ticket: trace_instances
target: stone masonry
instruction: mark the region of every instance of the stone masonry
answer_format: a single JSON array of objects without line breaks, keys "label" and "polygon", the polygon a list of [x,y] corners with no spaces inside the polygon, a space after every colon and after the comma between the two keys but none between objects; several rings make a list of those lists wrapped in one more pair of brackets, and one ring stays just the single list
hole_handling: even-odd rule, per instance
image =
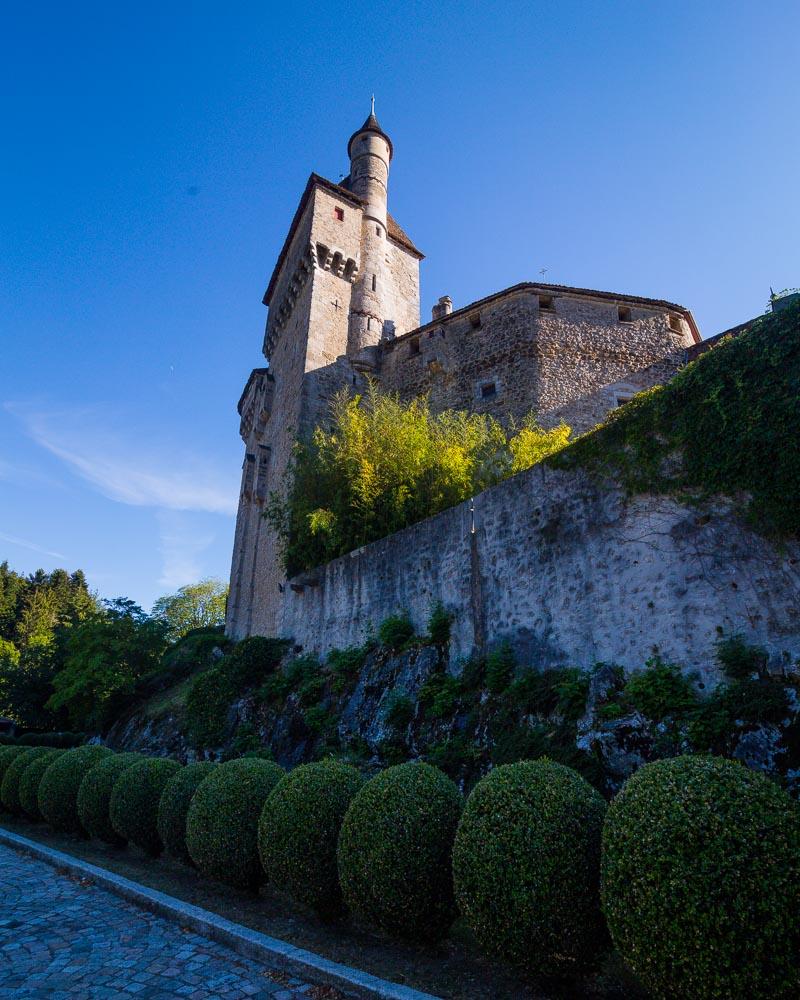
[{"label": "stone masonry", "polygon": [[427,393],[435,411],[451,408],[490,413],[505,422],[521,420],[532,411],[545,427],[564,421],[577,433],[587,430],[637,392],[669,380],[685,362],[687,349],[701,340],[694,319],[687,309],[663,300],[537,283],[522,283],[454,311],[448,297],[442,297],[430,322],[419,325],[419,263],[423,256],[387,211],[388,182],[393,146],[373,112],[349,140],[350,175],[338,185],[311,174],[263,298],[269,309],[263,348],[268,365],[253,371],[238,402],[245,452],[231,572],[226,631],[234,637],[279,634],[289,625],[285,605],[291,592],[280,564],[277,540],[261,514],[270,492],[283,490],[294,441],[325,419],[332,395],[343,387],[362,392],[369,377],[405,400]]}]

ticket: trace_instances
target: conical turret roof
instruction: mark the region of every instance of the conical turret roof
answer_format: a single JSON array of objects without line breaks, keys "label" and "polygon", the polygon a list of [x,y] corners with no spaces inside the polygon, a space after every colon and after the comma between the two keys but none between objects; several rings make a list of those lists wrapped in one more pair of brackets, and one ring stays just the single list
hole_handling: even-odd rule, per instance
[{"label": "conical turret roof", "polygon": [[354,140],[360,135],[365,132],[372,132],[379,135],[388,143],[390,160],[393,154],[393,146],[391,141],[387,134],[382,129],[374,112],[374,97],[373,102],[372,110],[362,126],[350,137],[347,149],[349,158],[351,155],[351,148]]}]

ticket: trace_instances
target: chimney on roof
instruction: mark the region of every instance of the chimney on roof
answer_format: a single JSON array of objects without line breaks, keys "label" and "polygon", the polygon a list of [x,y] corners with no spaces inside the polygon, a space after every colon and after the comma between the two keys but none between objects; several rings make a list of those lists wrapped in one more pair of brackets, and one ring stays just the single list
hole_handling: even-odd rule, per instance
[{"label": "chimney on roof", "polygon": [[432,311],[432,319],[437,320],[451,314],[453,310],[452,300],[448,294],[439,298],[438,303],[433,306]]}]

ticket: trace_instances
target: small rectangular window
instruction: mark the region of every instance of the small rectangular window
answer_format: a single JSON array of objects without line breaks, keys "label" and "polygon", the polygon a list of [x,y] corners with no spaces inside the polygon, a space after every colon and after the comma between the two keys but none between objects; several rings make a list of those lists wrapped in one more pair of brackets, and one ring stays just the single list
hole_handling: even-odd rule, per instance
[{"label": "small rectangular window", "polygon": [[381,229],[379,225],[377,226],[376,227],[376,235],[381,236]]},{"label": "small rectangular window", "polygon": [[339,207],[334,207],[334,214],[335,218],[339,221],[343,221],[344,217],[344,210]]},{"label": "small rectangular window", "polygon": [[554,304],[553,297],[548,295],[539,295],[539,307],[540,311],[554,311]]},{"label": "small rectangular window", "polygon": [[481,398],[486,399],[493,398],[497,393],[497,388],[495,382],[486,383],[481,386]]},{"label": "small rectangular window", "polygon": [[418,337],[413,337],[409,342],[409,355],[411,356],[420,354],[420,342]]},{"label": "small rectangular window", "polygon": [[372,291],[376,291],[376,276],[374,273],[372,276],[372,280],[371,285]]},{"label": "small rectangular window", "polygon": [[632,323],[632,312],[629,307],[619,306],[618,309],[618,319],[620,323]]},{"label": "small rectangular window", "polygon": [[470,316],[470,324],[472,329],[480,329],[482,324],[481,323],[481,317],[480,313],[475,313]]},{"label": "small rectangular window", "polygon": [[678,333],[682,332],[682,328],[680,318],[675,314],[669,314],[669,326],[672,331]]}]

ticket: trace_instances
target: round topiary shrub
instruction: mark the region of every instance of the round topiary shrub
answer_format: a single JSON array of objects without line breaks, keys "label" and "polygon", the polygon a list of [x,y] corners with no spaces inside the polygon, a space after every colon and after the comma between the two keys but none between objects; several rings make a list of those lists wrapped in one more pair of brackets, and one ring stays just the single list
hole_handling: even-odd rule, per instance
[{"label": "round topiary shrub", "polygon": [[685,756],[646,765],[633,775],[610,805],[602,838],[601,897],[613,941],[621,957],[657,997],[702,1000],[738,997],[779,998],[800,995],[800,808],[776,784],[736,762],[719,758]]},{"label": "round topiary shrub", "polygon": [[545,759],[499,766],[477,784],[466,804],[456,836],[453,854],[453,868],[456,902],[482,947],[489,953],[535,974],[561,973],[590,961],[606,938],[599,902],[600,841],[606,805],[599,793],[573,769]]},{"label": "round topiary shrub", "polygon": [[338,845],[338,870],[344,903],[359,917],[391,934],[410,939],[437,939],[445,934],[455,914],[452,885],[451,862],[452,846],[462,806],[462,797],[454,783],[439,770],[427,764],[414,762],[390,767],[367,782],[354,797],[344,819]]},{"label": "round topiary shrub", "polygon": [[58,749],[50,749],[43,755],[36,758],[27,765],[20,779],[18,796],[21,809],[28,818],[39,822],[43,819],[38,804],[38,791],[42,777],[49,766],[66,751]]},{"label": "round topiary shrub", "polygon": [[187,864],[193,864],[186,846],[186,823],[189,807],[195,792],[202,781],[211,774],[218,765],[211,762],[196,762],[184,767],[170,778],[162,794],[159,806],[157,821],[158,832],[167,854]]},{"label": "round topiary shrub", "polygon": [[182,767],[177,761],[163,758],[145,758],[124,769],[114,781],[109,804],[109,818],[114,832],[125,841],[132,843],[155,857],[162,851],[163,845],[157,829],[157,821],[160,798],[167,783]]},{"label": "round topiary shrub", "polygon": [[45,771],[39,785],[37,800],[40,814],[56,831],[80,835],[85,834],[77,813],[77,797],[80,785],[86,773],[102,759],[112,754],[111,750],[103,746],[91,745],[68,750],[53,761]]},{"label": "round topiary shrub", "polygon": [[115,832],[110,819],[110,799],[114,784],[119,775],[129,767],[143,759],[139,753],[119,753],[100,761],[87,772],[82,781],[77,795],[77,809],[80,822],[90,836],[116,846],[122,846],[126,841]]},{"label": "round topiary shrub", "polygon": [[267,797],[284,775],[284,771],[273,762],[257,758],[240,758],[220,765],[200,783],[192,799],[187,815],[186,844],[190,857],[199,870],[210,877],[243,888],[256,888],[264,879],[259,859],[257,838],[259,818]]},{"label": "round topiary shrub", "polygon": [[4,809],[10,813],[18,816],[24,814],[19,798],[19,784],[22,776],[28,765],[36,759],[44,756],[50,752],[49,748],[41,747],[28,747],[24,752],[15,756],[5,770],[0,787],[0,800]]},{"label": "round topiary shrub", "polygon": [[[0,748],[0,788],[7,770],[14,760],[31,749],[31,747],[14,745],[15,746],[7,746]],[[2,807],[2,802],[0,799],[0,807]]]},{"label": "round topiary shrub", "polygon": [[353,797],[363,784],[363,778],[356,768],[332,759],[297,767],[280,781],[267,799],[259,821],[258,838],[260,858],[269,882],[286,891],[295,899],[326,917],[334,915],[341,908],[341,891],[339,887],[336,851],[342,822]]}]

